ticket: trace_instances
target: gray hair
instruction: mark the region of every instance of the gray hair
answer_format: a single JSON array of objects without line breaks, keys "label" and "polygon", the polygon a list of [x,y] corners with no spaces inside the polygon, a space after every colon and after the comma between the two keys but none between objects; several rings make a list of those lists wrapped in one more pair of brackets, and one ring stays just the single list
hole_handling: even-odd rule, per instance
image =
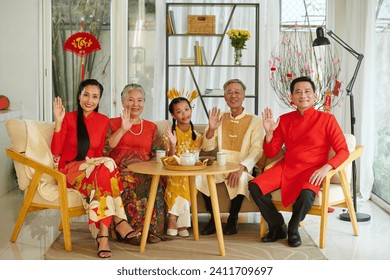
[{"label": "gray hair", "polygon": [[138,90],[143,95],[144,101],[145,99],[145,92],[142,86],[138,84],[134,83],[132,83],[125,86],[121,93],[121,99],[123,102],[129,92],[133,90]]},{"label": "gray hair", "polygon": [[224,91],[225,91],[227,86],[233,83],[238,83],[242,86],[244,94],[246,90],[246,85],[239,79],[231,79],[227,81],[226,81],[224,85],[223,86]]}]

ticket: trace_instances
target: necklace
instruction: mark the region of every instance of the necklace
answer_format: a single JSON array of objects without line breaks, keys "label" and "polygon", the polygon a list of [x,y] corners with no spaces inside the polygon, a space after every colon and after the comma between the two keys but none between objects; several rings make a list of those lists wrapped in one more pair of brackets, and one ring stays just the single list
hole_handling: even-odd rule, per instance
[{"label": "necklace", "polygon": [[129,129],[130,133],[131,133],[136,136],[140,135],[143,131],[143,121],[141,117],[140,119],[140,123],[141,127],[139,132],[138,133],[134,133],[131,129],[132,128]]}]

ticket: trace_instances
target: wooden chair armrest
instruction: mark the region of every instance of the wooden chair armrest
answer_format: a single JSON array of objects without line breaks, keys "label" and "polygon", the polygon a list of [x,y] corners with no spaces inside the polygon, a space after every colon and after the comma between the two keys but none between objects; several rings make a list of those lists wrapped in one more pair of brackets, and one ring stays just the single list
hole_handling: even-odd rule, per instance
[{"label": "wooden chair armrest", "polygon": [[347,159],[339,166],[335,169],[333,169],[329,171],[327,176],[333,177],[331,176],[333,176],[340,171],[345,169],[347,165],[351,164],[354,160],[358,159],[362,154],[364,149],[364,147],[359,145],[360,146],[356,146],[355,150],[352,151]]},{"label": "wooden chair armrest", "polygon": [[41,174],[46,174],[55,178],[57,182],[60,193],[62,191],[66,191],[67,186],[66,185],[66,179],[64,174],[58,171],[31,158],[21,153],[17,152],[10,148],[6,148],[6,153],[8,157],[35,170],[34,177],[37,176],[41,177],[43,175]]}]

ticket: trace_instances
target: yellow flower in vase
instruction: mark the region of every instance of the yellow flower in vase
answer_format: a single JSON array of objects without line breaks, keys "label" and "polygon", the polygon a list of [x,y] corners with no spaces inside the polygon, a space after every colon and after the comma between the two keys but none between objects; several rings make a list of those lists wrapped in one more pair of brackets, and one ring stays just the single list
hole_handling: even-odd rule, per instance
[{"label": "yellow flower in vase", "polygon": [[234,64],[237,65],[241,65],[241,59],[242,55],[241,50],[246,48],[246,41],[250,39],[250,32],[246,30],[243,30],[234,29],[227,31],[227,33],[226,33],[229,37],[231,41],[231,45],[233,46],[235,51]]}]

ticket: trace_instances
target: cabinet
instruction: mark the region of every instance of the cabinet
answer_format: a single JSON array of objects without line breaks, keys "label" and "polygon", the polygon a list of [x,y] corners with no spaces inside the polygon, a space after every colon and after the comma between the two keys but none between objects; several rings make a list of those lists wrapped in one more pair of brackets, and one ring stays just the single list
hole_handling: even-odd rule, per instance
[{"label": "cabinet", "polygon": [[[246,95],[244,106],[250,112],[258,114],[259,62],[259,4],[253,3],[166,3],[166,16],[167,20],[166,39],[165,94],[170,89],[174,87],[180,91],[191,91],[195,89],[199,92],[199,100],[207,119],[209,109],[217,102],[211,101],[207,107],[206,99],[219,99],[223,101],[222,85],[230,78],[240,78],[247,86]],[[187,19],[189,15],[215,15],[215,34],[188,34]],[[248,30],[251,35],[246,44],[247,48],[243,50],[243,63],[239,65],[233,65],[234,59],[233,48],[226,32],[232,29],[239,29]],[[203,46],[207,64],[199,65],[189,65],[180,62],[182,58],[194,57],[194,46],[197,42]],[[169,16],[173,22],[174,32],[168,27]],[[219,94],[209,94],[210,89],[218,89],[212,92],[219,92]],[[169,101],[166,97],[166,108],[168,108]],[[166,109],[166,120],[170,114]]]}]

